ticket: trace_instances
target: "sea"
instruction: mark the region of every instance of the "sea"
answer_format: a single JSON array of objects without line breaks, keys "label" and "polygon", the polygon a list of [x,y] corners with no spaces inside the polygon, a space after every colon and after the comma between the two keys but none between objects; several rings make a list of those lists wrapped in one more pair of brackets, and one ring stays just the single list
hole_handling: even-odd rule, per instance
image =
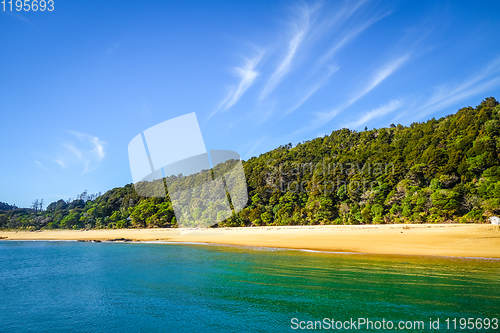
[{"label": "sea", "polygon": [[303,332],[307,331],[378,332],[500,332],[500,261],[496,259],[407,256],[317,252],[280,249],[161,243],[98,243],[59,241],[0,241],[0,332]]}]

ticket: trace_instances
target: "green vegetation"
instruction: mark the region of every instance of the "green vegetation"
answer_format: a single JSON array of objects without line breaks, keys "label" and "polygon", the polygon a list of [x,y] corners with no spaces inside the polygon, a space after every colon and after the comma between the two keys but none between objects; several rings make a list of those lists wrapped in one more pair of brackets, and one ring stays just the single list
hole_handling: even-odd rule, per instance
[{"label": "green vegetation", "polygon": [[[248,185],[249,201],[244,209],[219,224],[220,226],[284,225],[397,223],[485,222],[488,217],[500,213],[500,107],[494,98],[486,98],[477,108],[465,107],[455,114],[406,127],[400,125],[360,132],[344,129],[335,131],[330,135],[296,145],[288,144],[249,160],[243,163]],[[0,203],[0,228],[46,229],[57,228],[79,229],[88,228],[175,227],[176,221],[172,205],[168,198],[148,198],[139,196],[130,183],[124,187],[111,190],[101,196],[89,198],[84,192],[77,200],[52,202],[44,211],[41,202],[36,201],[32,208],[20,208]]]}]

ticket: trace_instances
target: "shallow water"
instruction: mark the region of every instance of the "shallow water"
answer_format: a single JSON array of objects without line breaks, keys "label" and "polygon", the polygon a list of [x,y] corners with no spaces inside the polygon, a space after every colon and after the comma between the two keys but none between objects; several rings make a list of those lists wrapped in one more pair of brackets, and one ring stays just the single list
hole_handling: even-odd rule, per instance
[{"label": "shallow water", "polygon": [[[13,332],[103,332],[149,332],[154,331],[177,332],[270,332],[294,331],[292,318],[304,328],[308,321],[322,321],[325,317],[343,322],[365,317],[373,321],[391,320],[396,326],[399,321],[424,321],[426,328],[403,330],[410,332],[429,332],[429,320],[440,318],[440,330],[448,332],[497,332],[491,324],[489,329],[447,329],[445,318],[500,318],[500,262],[496,260],[350,254],[312,253],[288,250],[240,248],[235,247],[167,244],[150,244],[0,241],[0,331]],[[386,331],[362,328],[358,331]]]}]

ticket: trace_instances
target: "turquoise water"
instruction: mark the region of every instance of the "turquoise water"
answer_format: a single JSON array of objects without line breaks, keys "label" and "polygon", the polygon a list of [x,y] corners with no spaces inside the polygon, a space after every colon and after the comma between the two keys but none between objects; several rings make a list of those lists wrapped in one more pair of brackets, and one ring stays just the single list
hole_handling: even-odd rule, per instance
[{"label": "turquoise water", "polygon": [[[410,332],[429,332],[429,319],[440,319],[440,332],[496,332],[500,329],[447,329],[444,320],[448,318],[500,318],[500,261],[493,260],[411,257],[388,257],[354,254],[327,254],[293,251],[239,248],[217,246],[155,244],[0,241],[0,332],[135,332],[274,332],[301,331],[292,329],[293,317],[297,322],[322,321],[325,317],[348,322],[351,318],[367,318],[373,321],[425,321],[425,329],[403,330]],[[360,332],[388,330],[358,329]]]}]

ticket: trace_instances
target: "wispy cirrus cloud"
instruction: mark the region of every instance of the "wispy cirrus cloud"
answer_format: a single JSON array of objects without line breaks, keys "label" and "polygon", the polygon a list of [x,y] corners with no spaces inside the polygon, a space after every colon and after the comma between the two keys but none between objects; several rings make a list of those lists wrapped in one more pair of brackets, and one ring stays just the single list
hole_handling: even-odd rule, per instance
[{"label": "wispy cirrus cloud", "polygon": [[83,155],[82,151],[75,147],[73,143],[72,142],[68,142],[70,143],[63,144],[63,147],[67,149],[69,151],[75,155],[75,157],[81,160],[83,159]]},{"label": "wispy cirrus cloud", "polygon": [[398,114],[392,119],[392,123],[403,118],[407,121],[417,121],[464,101],[468,98],[479,95],[493,88],[500,86],[500,56],[485,66],[482,70],[458,84],[452,85],[441,85],[433,89],[433,92],[429,95],[421,95],[417,97],[407,96],[400,99],[392,100],[388,103],[376,109],[360,115],[357,120],[349,122],[345,126],[351,128],[358,128],[386,115],[398,110]]},{"label": "wispy cirrus cloud", "polygon": [[[106,154],[105,151],[106,142],[100,139],[96,136],[84,133],[71,131],[67,131],[68,134],[71,134],[71,138],[65,139],[63,143],[61,143],[60,148],[56,154],[56,156],[48,159],[57,164],[61,169],[66,169],[72,166],[78,166],[82,168],[82,173],[85,174],[98,168],[100,163],[104,158]],[[38,161],[34,162],[41,167],[45,167],[42,163]]]},{"label": "wispy cirrus cloud", "polygon": [[[316,67],[320,67],[332,59],[332,57],[351,42],[357,37],[365,30],[391,13],[391,11],[386,11],[382,13],[378,13],[371,17],[366,20],[362,20],[359,22],[357,22],[355,26],[348,29],[343,34],[339,34],[340,38],[334,42],[332,46],[320,57],[317,63]],[[365,1],[361,2],[350,10],[349,16],[353,14]]]},{"label": "wispy cirrus cloud", "polygon": [[254,153],[258,146],[262,144],[267,138],[268,137],[262,137],[261,139],[254,143],[250,149],[246,152],[246,154],[245,158],[251,157],[253,153]]},{"label": "wispy cirrus cloud", "polygon": [[360,92],[355,94],[347,104],[347,106],[354,104],[358,100],[367,94],[371,91],[386,79],[392,74],[410,58],[410,54],[405,54],[405,55],[389,61],[380,68],[375,71],[373,76],[371,80],[360,90]]},{"label": "wispy cirrus cloud", "polygon": [[[274,131],[278,137],[269,139],[265,144],[260,142],[248,155],[260,149],[271,141],[285,142],[305,138],[307,132],[316,133],[328,132],[343,124],[355,128],[366,125],[387,124],[403,117],[405,123],[412,119],[417,120],[455,105],[473,96],[489,91],[500,85],[500,58],[493,61],[480,72],[465,80],[429,88],[438,84],[444,75],[456,77],[457,71],[451,66],[460,66],[460,52],[448,50],[451,45],[460,45],[460,41],[448,39],[451,29],[444,17],[450,19],[452,14],[443,16],[443,6],[428,6],[418,15],[407,15],[402,12],[413,9],[413,5],[404,6],[369,0],[348,0],[331,2],[302,2],[275,32],[274,42],[268,38],[274,31],[265,31],[265,43],[251,42],[261,45],[272,45],[266,48],[266,60],[259,63],[257,76],[239,74],[240,84],[231,88],[216,110],[226,110],[237,102],[250,85],[254,85],[244,100],[250,105],[239,105],[238,109],[243,112],[240,121],[253,126],[256,131],[263,130]],[[447,63],[450,56],[454,63]],[[400,80],[404,73],[406,80]],[[335,125],[329,124],[335,119]]]},{"label": "wispy cirrus cloud", "polygon": [[[333,5],[317,2],[308,3],[304,2],[292,9],[292,17],[288,19],[285,33],[288,37],[284,45],[284,53],[278,56],[273,50],[279,50],[279,47],[268,48],[266,58],[277,59],[273,66],[271,61],[267,61],[266,66],[260,65],[262,54],[252,59],[247,59],[244,66],[234,68],[233,73],[241,79],[238,85],[228,88],[226,95],[207,119],[219,112],[223,112],[235,105],[241,97],[259,76],[263,78],[261,91],[256,101],[259,108],[271,99],[278,109],[284,107],[286,111],[278,113],[282,116],[286,116],[299,108],[319,90],[329,82],[328,77],[340,67],[336,64],[332,64],[332,57],[371,26],[392,12],[386,9],[376,10],[366,5],[370,0],[359,0],[333,4]],[[275,94],[275,89],[285,81],[289,91],[297,91],[296,95],[288,93],[285,101]],[[293,70],[295,88],[290,87],[290,80],[285,80]],[[302,78],[295,78],[296,73],[302,73]],[[373,81],[373,87],[367,89],[373,89],[379,82]],[[269,119],[274,114],[267,114],[265,119]],[[254,68],[259,64],[259,72]],[[381,82],[385,78],[379,77]]]},{"label": "wispy cirrus cloud", "polygon": [[[410,54],[405,54],[405,55],[389,61],[375,70],[371,78],[363,87],[360,91],[355,93],[351,98],[345,101],[339,106],[327,111],[313,113],[314,117],[308,124],[295,132],[298,133],[306,131],[315,130],[329,122],[339,115],[341,112],[350,107],[380,84],[392,74],[410,58]],[[372,119],[377,113],[376,111],[370,119]],[[378,113],[383,112],[380,109]],[[393,107],[394,103],[392,103]]]},{"label": "wispy cirrus cloud", "polygon": [[283,78],[291,69],[292,62],[299,48],[303,42],[311,28],[313,21],[312,15],[318,10],[319,5],[310,6],[306,4],[297,9],[297,17],[291,22],[292,28],[291,38],[288,43],[287,51],[285,55],[269,78],[260,96],[261,100],[272,92]]},{"label": "wispy cirrus cloud", "polygon": [[265,50],[258,50],[257,55],[252,58],[245,59],[245,64],[240,67],[234,67],[232,70],[233,74],[240,79],[239,84],[235,87],[231,87],[228,92],[226,96],[216,108],[208,118],[210,118],[219,111],[223,112],[235,105],[248,88],[253,84],[255,80],[260,74],[256,69],[257,66],[261,60]]},{"label": "wispy cirrus cloud", "polygon": [[315,93],[327,83],[330,76],[339,69],[338,65],[337,67],[332,67],[326,75],[324,79],[318,82],[316,82],[311,86],[306,89],[305,92],[299,95],[294,105],[289,110],[284,113],[285,116],[293,112],[299,108]]},{"label": "wispy cirrus cloud", "polygon": [[[287,115],[297,109],[306,101],[318,90],[328,82],[328,77],[339,69],[338,65],[333,66],[328,64],[332,59],[334,55],[368,28],[391,13],[392,12],[388,10],[371,15],[365,20],[357,20],[346,30],[337,34],[339,37],[333,44],[319,59],[309,72],[312,78],[316,77],[316,81],[299,97],[297,103],[284,114]],[[339,11],[332,17],[319,22],[311,34],[320,35],[330,28],[335,27],[339,28],[368,1],[353,2],[347,2],[343,9]],[[365,89],[365,93],[356,97],[349,105],[353,103],[385,79],[384,74],[391,75],[383,71],[391,68],[389,63],[386,67],[380,70],[369,85]],[[323,73],[328,72],[325,79],[318,79],[316,74],[321,68]],[[331,118],[339,112],[336,110],[329,116],[323,117],[323,119]],[[392,65],[398,67],[398,60],[403,62],[408,59],[397,59]]]},{"label": "wispy cirrus cloud", "polygon": [[36,165],[40,168],[48,171],[49,169],[46,167],[45,166],[43,163],[37,160],[34,161]]},{"label": "wispy cirrus cloud", "polygon": [[408,102],[404,111],[400,113],[394,120],[398,120],[403,117],[409,120],[416,121],[461,102],[468,98],[479,95],[493,88],[500,86],[500,56],[493,60],[477,73],[465,79],[460,84],[451,84],[441,85],[433,89],[433,91],[429,96],[422,95],[418,97],[414,97],[412,102]]},{"label": "wispy cirrus cloud", "polygon": [[66,168],[66,164],[64,160],[60,158],[56,158],[51,160],[56,163],[62,168]]},{"label": "wispy cirrus cloud", "polygon": [[358,119],[345,125],[344,127],[351,128],[358,128],[368,123],[372,120],[384,116],[397,110],[403,105],[403,101],[399,100],[392,100],[392,101],[375,109],[360,115]]},{"label": "wispy cirrus cloud", "polygon": [[262,57],[263,52],[261,51],[258,56],[252,59],[247,59],[244,67],[238,67],[234,68],[234,74],[242,80],[240,82],[234,91],[230,94],[228,99],[223,107],[224,110],[226,110],[233,106],[240,98],[247,89],[251,86],[255,79],[259,76],[259,72],[256,71],[255,68],[260,61]]},{"label": "wispy cirrus cloud", "polygon": [[313,86],[308,89],[305,93],[300,96],[295,104],[292,108],[285,112],[285,116],[293,112],[299,108],[317,91],[321,88],[322,84],[314,84]]},{"label": "wispy cirrus cloud", "polygon": [[16,18],[16,19],[28,24],[32,26],[35,26],[35,24],[30,20],[26,17],[17,13],[15,13],[8,11],[4,11],[4,13],[11,16],[12,17]]},{"label": "wispy cirrus cloud", "polygon": [[92,148],[89,152],[94,156],[96,160],[101,161],[105,156],[104,146],[107,143],[103,141],[98,138],[98,137],[80,132],[68,131],[68,133],[70,133],[77,137],[79,141],[85,144],[89,144]]}]

